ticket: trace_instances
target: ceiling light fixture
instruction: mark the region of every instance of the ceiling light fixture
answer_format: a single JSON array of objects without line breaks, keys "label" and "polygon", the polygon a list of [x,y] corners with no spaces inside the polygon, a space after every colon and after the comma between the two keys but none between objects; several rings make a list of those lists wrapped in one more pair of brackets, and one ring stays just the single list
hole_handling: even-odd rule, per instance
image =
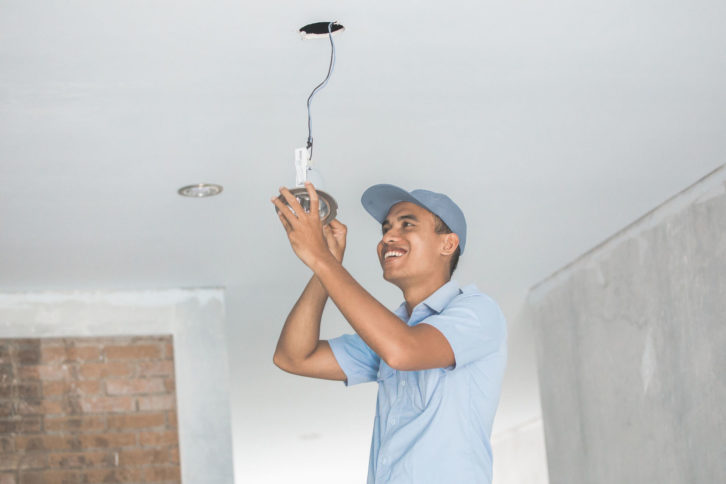
[{"label": "ceiling light fixture", "polygon": [[[313,149],[312,124],[310,106],[313,96],[326,85],[333,71],[335,60],[335,48],[332,36],[345,30],[343,26],[334,21],[332,22],[320,22],[307,25],[299,29],[302,39],[328,38],[331,46],[331,52],[329,68],[325,79],[313,89],[307,100],[308,128],[308,137],[306,147],[294,150],[294,161],[296,172],[296,181],[295,188],[290,189],[291,194],[296,197],[305,211],[309,213],[310,203],[309,196],[305,187],[305,182],[310,181],[315,185],[319,198],[319,214],[324,225],[333,220],[337,213],[338,206],[334,198],[324,191],[325,186],[324,181],[319,171],[314,168],[312,159]],[[279,199],[287,204],[285,199],[281,194]]]},{"label": "ceiling light fixture", "polygon": [[199,184],[189,185],[181,188],[177,191],[180,195],[189,197],[198,198],[209,197],[217,195],[223,191],[223,186],[216,184],[201,183]]}]

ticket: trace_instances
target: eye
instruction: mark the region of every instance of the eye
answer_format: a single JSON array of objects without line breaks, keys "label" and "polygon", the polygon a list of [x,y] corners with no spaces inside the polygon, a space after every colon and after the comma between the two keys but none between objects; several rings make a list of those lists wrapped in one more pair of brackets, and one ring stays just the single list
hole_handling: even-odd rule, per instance
[{"label": "eye", "polygon": [[408,226],[412,226],[414,225],[409,222],[404,221],[402,225],[405,227]]}]

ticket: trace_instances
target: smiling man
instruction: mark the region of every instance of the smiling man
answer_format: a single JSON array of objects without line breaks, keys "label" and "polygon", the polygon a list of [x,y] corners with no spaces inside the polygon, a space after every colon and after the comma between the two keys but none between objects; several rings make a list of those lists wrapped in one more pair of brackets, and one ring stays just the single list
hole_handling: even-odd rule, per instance
[{"label": "smiling man", "polygon": [[[381,225],[382,237],[376,249],[385,279],[401,289],[405,301],[393,313],[371,296],[342,266],[347,230],[337,219],[323,227],[318,214],[318,197],[311,183],[306,185],[311,202],[308,214],[286,188],[279,189],[289,206],[276,197],[272,199],[295,254],[315,273],[285,321],[272,361],[287,372],[311,377],[343,381],[346,386],[377,380],[379,387],[367,482],[395,484],[490,483],[492,474],[491,430],[506,362],[506,322],[496,302],[472,285],[461,287],[451,277],[466,244],[466,224],[463,212],[448,196],[426,190],[407,191],[392,185],[374,185],[362,195],[363,206]],[[329,296],[356,332],[326,341],[319,339],[321,316]]]}]

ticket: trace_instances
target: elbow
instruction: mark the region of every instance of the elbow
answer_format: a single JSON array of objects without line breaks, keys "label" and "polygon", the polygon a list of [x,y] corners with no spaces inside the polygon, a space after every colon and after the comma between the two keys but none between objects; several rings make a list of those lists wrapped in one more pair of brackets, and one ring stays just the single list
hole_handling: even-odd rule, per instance
[{"label": "elbow", "polygon": [[283,370],[285,370],[286,365],[285,364],[285,360],[281,355],[276,352],[275,352],[273,356],[273,364],[279,368]]},{"label": "elbow", "polygon": [[273,364],[286,373],[297,374],[297,369],[299,366],[296,361],[289,358],[283,354],[274,353],[273,358]]},{"label": "elbow", "polygon": [[410,371],[410,366],[401,355],[397,355],[395,356],[384,360],[388,366],[395,370],[402,371]]},{"label": "elbow", "polygon": [[393,369],[400,371],[404,371],[408,370],[408,363],[406,357],[406,350],[401,346],[393,346],[389,351],[382,359],[387,365]]}]

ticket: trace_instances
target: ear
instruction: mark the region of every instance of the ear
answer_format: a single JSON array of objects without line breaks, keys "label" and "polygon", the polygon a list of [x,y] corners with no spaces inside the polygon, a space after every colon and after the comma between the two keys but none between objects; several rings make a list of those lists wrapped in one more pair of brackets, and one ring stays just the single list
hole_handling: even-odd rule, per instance
[{"label": "ear", "polygon": [[450,255],[454,253],[459,245],[459,238],[457,234],[453,233],[444,234],[443,244],[441,250],[441,255]]}]

